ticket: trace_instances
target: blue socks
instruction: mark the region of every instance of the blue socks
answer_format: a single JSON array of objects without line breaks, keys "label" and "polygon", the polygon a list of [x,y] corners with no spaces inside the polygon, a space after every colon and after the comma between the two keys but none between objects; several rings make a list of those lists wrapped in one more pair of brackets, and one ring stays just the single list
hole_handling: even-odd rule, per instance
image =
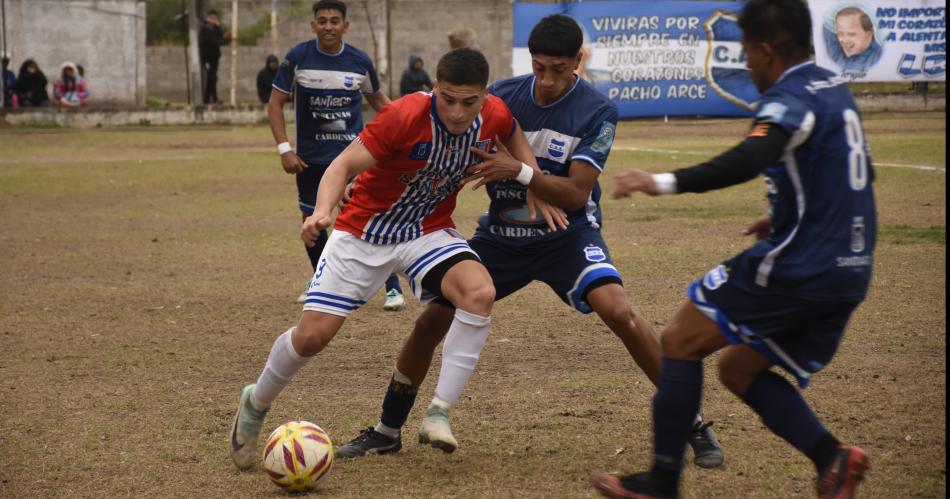
[{"label": "blue socks", "polygon": [[391,274],[387,280],[385,284],[385,289],[387,292],[392,289],[397,289],[401,294],[401,288],[399,280],[396,274]]},{"label": "blue socks", "polygon": [[797,390],[782,377],[774,372],[768,371],[760,375],[750,384],[742,398],[761,418],[763,422],[771,431],[785,440],[813,461],[819,473],[825,469],[834,458],[839,443],[823,426]]},{"label": "blue socks", "polygon": [[682,468],[685,449],[700,407],[703,381],[703,366],[701,361],[691,361],[674,359],[663,357],[659,381],[653,401],[654,445],[654,463],[652,473],[665,478],[664,482],[668,482],[672,479],[678,481],[678,475]]},{"label": "blue socks", "polygon": [[399,430],[404,425],[413,406],[417,395],[417,387],[412,386],[411,381],[400,373],[395,371],[384,398],[380,419],[380,423],[386,427],[395,430]]}]

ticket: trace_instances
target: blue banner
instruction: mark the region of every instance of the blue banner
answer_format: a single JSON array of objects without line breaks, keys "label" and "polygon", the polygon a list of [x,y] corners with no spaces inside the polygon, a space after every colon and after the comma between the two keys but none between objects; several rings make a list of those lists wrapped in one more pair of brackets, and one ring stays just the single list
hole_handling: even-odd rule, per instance
[{"label": "blue banner", "polygon": [[621,118],[670,115],[749,116],[759,95],[745,66],[745,54],[741,46],[741,34],[736,21],[744,2],[720,2],[617,0],[545,4],[515,2],[514,7],[514,36],[512,66],[515,75],[531,73],[531,57],[527,47],[531,28],[545,16],[558,13],[569,15],[583,28],[585,38],[583,66],[579,73],[616,104]]}]

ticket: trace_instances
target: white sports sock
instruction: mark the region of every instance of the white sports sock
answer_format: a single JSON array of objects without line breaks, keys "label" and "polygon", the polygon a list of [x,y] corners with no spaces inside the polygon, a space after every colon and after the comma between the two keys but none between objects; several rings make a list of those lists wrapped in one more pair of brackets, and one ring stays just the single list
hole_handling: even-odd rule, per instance
[{"label": "white sports sock", "polygon": [[439,399],[450,405],[454,405],[471,375],[474,369],[489,332],[490,317],[476,315],[457,308],[455,315],[444,342],[442,361],[439,379],[435,391],[435,398]]},{"label": "white sports sock", "polygon": [[295,328],[290,328],[276,339],[271,350],[265,366],[250,397],[251,404],[259,410],[269,407],[284,387],[288,385],[299,370],[310,361],[313,357],[302,357],[294,349],[291,338]]},{"label": "white sports sock", "polygon": [[394,439],[399,437],[402,429],[395,428],[391,428],[385,425],[381,422],[378,422],[374,429],[377,432],[386,436]]}]

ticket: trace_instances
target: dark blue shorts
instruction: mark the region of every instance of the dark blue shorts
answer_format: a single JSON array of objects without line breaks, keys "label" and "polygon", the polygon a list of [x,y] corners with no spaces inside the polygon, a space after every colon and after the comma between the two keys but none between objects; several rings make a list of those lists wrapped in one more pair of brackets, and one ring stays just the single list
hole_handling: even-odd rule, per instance
[{"label": "dark blue shorts", "polygon": [[613,283],[623,284],[620,274],[613,265],[607,247],[598,230],[592,228],[588,230],[578,230],[573,234],[545,247],[543,251],[527,253],[521,247],[502,244],[488,237],[474,237],[469,243],[491,275],[496,291],[496,302],[536,280],[546,283],[565,303],[585,314],[594,311],[585,300],[588,292],[604,284]]},{"label": "dark blue shorts", "polygon": [[307,215],[311,215],[315,208],[318,187],[321,180],[329,165],[309,165],[309,166],[300,173],[295,174],[298,193],[298,202],[300,211]]},{"label": "dark blue shorts", "polygon": [[719,266],[708,273],[703,279],[693,282],[688,289],[688,296],[701,312],[718,324],[721,333],[731,344],[743,344],[753,348],[796,377],[800,387],[805,388],[813,375],[829,363],[835,354],[851,315],[860,303],[851,301],[818,301],[777,295],[749,293],[730,281],[725,266]]}]

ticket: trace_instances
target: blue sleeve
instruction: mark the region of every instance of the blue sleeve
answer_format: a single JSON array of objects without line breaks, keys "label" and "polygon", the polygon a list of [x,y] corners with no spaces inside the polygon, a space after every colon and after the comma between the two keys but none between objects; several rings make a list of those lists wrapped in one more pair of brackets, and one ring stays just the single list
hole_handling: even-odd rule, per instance
[{"label": "blue sleeve", "polygon": [[279,66],[278,70],[272,85],[275,89],[288,94],[292,93],[295,77],[295,71],[299,61],[299,51],[297,46],[289,51]]},{"label": "blue sleeve", "polygon": [[380,91],[380,85],[377,73],[373,64],[367,57],[366,59],[367,77],[361,90],[365,95],[374,95]]},{"label": "blue sleeve", "polygon": [[768,92],[762,96],[754,124],[769,124],[781,127],[791,136],[801,129],[811,111],[804,102],[794,96],[785,93],[773,92]]},{"label": "blue sleeve", "polygon": [[590,126],[574,151],[571,160],[579,160],[588,162],[599,171],[603,171],[615,137],[618,118],[616,107],[612,105],[601,110],[591,122]]}]

